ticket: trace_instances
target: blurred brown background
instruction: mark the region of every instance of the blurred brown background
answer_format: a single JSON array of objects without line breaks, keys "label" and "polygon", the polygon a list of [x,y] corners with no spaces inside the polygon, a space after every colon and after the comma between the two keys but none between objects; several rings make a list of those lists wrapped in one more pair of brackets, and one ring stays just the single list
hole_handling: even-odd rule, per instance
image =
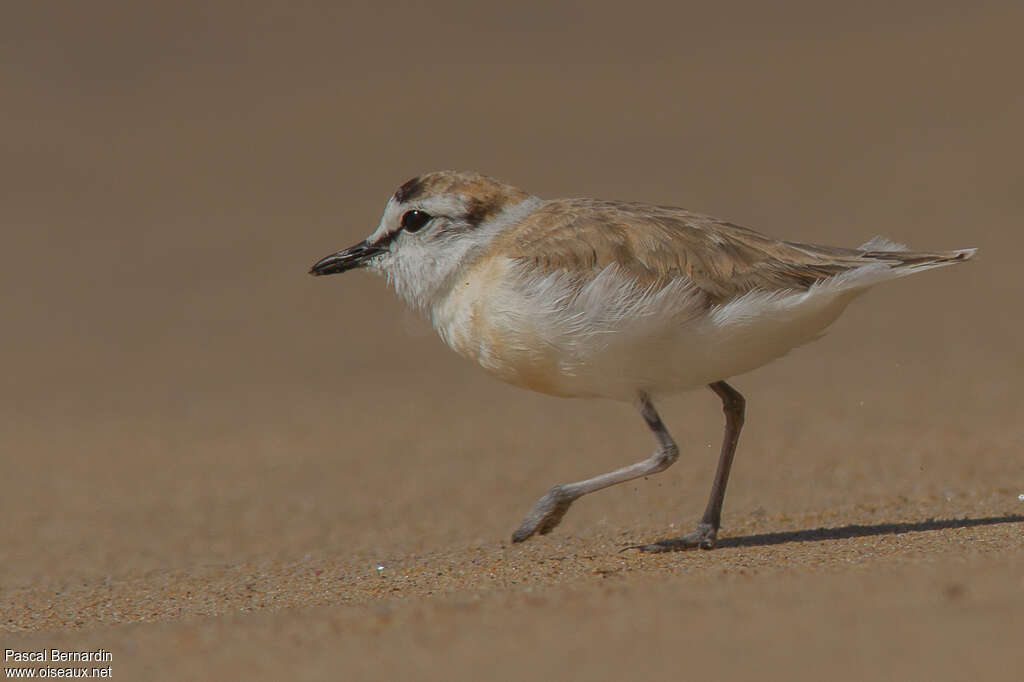
[{"label": "blurred brown background", "polygon": [[[423,171],[451,168],[485,171],[544,197],[587,195],[682,205],[789,239],[853,246],[878,233],[922,249],[980,247],[976,262],[884,286],[851,308],[823,340],[733,383],[748,397],[748,420],[725,507],[725,535],[1020,514],[1022,422],[1022,204],[1024,12],[1018,3],[349,3],[185,3],[10,3],[0,10],[0,217],[3,233],[0,423],[0,594],[6,630],[40,632],[39,645],[88,634],[126,669],[160,650],[174,662],[177,630],[160,637],[119,623],[218,615],[243,608],[245,576],[264,575],[279,608],[329,607],[299,566],[312,556],[368,609],[398,597],[360,591],[359,570],[427,555],[461,566],[471,548],[500,553],[503,567],[534,564],[534,553],[613,556],[617,547],[691,526],[703,508],[721,432],[720,409],[710,393],[681,396],[662,410],[685,453],[670,472],[578,503],[555,534],[509,550],[507,538],[538,495],[551,486],[638,460],[653,444],[629,406],[547,398],[497,384],[454,355],[376,279],[361,273],[316,281],[304,273],[314,259],[364,238],[396,185]],[[427,581],[420,585],[422,614],[374,634],[401,643],[457,619]],[[1010,533],[988,547],[1018,607],[1024,587],[1003,564],[1021,558],[1020,524],[979,526],[975,533]],[[710,575],[751,559],[739,548],[664,559],[658,571],[691,563]],[[225,597],[206,609],[167,605],[178,579]],[[950,548],[914,554],[927,565],[984,544],[954,528]],[[523,583],[590,589],[589,569],[579,568]],[[455,645],[481,651],[503,635],[500,618],[489,638],[456,629]],[[486,572],[469,561],[463,595],[491,588]],[[896,550],[862,559],[873,572],[910,560]],[[329,650],[344,624],[312,637]],[[647,565],[623,558],[642,585]],[[509,618],[546,618],[516,605]]]}]

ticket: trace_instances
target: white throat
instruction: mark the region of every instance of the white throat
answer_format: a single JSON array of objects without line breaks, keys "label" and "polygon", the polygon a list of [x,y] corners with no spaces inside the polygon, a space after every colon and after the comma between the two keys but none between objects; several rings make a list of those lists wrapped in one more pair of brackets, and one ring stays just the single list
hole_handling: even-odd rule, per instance
[{"label": "white throat", "polygon": [[433,321],[435,309],[448,296],[460,272],[486,251],[493,239],[509,227],[517,224],[544,202],[539,197],[530,197],[509,207],[474,228],[456,229],[430,240],[413,238],[409,235],[399,235],[392,244],[391,250],[370,264],[370,268],[385,275],[397,294],[411,306]]}]

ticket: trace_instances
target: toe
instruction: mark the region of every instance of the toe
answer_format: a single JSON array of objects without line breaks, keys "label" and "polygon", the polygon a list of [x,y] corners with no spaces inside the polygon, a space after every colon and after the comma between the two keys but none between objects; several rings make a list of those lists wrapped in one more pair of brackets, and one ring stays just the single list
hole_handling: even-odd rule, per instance
[{"label": "toe", "polygon": [[692,549],[712,549],[715,545],[717,532],[709,527],[699,527],[695,531],[681,537],[661,539],[653,543],[626,547],[623,551],[630,549],[635,549],[640,551],[654,553],[684,551]]}]

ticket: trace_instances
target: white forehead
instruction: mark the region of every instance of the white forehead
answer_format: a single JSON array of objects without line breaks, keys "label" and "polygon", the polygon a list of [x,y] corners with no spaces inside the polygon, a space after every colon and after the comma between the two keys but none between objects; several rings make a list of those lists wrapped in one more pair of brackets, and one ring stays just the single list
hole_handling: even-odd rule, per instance
[{"label": "white forehead", "polygon": [[370,236],[368,241],[373,241],[399,228],[402,216],[409,210],[421,210],[433,216],[455,217],[466,214],[469,199],[458,193],[446,193],[418,197],[405,201],[400,201],[393,195],[389,198],[377,229]]}]

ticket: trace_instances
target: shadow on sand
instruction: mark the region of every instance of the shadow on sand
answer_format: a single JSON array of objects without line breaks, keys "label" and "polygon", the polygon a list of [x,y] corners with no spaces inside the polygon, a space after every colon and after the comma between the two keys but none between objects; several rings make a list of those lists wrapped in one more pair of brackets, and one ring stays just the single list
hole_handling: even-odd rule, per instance
[{"label": "shadow on sand", "polygon": [[716,548],[749,547],[764,546],[795,542],[807,542],[888,535],[917,532],[964,528],[1010,523],[1024,522],[1024,515],[1014,514],[995,517],[939,520],[931,519],[919,522],[889,523],[869,525],[849,525],[832,528],[824,528],[721,538],[716,543]]}]

